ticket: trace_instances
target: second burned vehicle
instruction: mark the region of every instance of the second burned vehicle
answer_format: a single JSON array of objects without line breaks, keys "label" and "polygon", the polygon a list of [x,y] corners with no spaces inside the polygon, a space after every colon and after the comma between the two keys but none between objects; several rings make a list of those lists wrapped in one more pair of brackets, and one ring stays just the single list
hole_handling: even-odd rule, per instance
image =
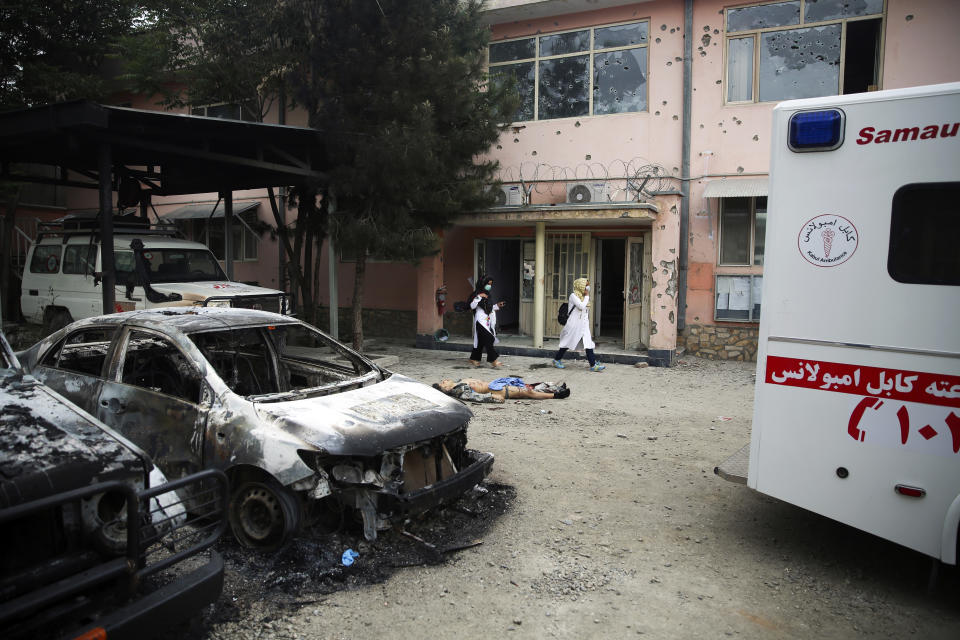
[{"label": "second burned vehicle", "polygon": [[62,329],[21,354],[22,361],[32,373],[144,448],[171,479],[201,468],[223,469],[231,480],[230,525],[237,539],[247,546],[274,548],[285,542],[318,507],[352,508],[361,515],[365,537],[371,539],[403,513],[428,509],[473,487],[491,471],[493,455],[467,449],[467,425],[473,414],[460,403],[422,383],[385,370],[312,327],[289,316],[250,310],[208,308],[139,311],[85,319]]}]

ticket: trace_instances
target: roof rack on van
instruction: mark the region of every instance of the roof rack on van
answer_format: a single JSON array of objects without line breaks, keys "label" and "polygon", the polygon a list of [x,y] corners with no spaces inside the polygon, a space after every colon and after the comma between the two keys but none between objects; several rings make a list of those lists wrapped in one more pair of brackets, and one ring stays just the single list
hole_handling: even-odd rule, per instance
[{"label": "roof rack on van", "polygon": [[[38,223],[37,242],[47,237],[61,237],[65,243],[70,237],[83,236],[93,236],[97,238],[100,234],[99,211],[78,211],[67,215],[54,221]],[[151,223],[146,217],[128,215],[114,217],[113,231],[115,235],[126,234],[130,235],[184,237],[182,232],[175,224],[166,222]]]}]

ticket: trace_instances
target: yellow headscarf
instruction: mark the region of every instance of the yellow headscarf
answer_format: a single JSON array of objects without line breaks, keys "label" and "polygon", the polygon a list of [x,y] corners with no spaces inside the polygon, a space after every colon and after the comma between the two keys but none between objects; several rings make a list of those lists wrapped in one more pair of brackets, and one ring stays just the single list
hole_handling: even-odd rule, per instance
[{"label": "yellow headscarf", "polygon": [[585,295],[585,288],[588,282],[587,278],[580,278],[573,281],[573,289],[575,294],[582,300],[584,299]]}]

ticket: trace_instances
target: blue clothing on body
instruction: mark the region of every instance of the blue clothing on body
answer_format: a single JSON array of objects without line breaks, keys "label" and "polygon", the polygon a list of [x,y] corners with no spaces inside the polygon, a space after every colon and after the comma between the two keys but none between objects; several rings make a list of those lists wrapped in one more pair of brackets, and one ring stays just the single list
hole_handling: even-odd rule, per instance
[{"label": "blue clothing on body", "polygon": [[522,379],[517,377],[505,377],[503,378],[499,378],[494,380],[489,383],[489,388],[492,390],[500,390],[507,386],[518,387],[525,387],[526,385]]}]

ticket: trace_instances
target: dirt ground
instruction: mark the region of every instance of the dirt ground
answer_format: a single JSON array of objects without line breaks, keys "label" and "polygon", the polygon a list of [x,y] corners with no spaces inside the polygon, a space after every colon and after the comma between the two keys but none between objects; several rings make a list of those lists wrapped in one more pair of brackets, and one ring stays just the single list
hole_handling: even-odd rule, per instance
[{"label": "dirt ground", "polygon": [[[429,382],[447,378],[518,375],[529,381],[566,381],[573,393],[567,400],[509,401],[503,405],[472,405],[471,446],[496,453],[495,467],[485,486],[451,508],[406,526],[407,531],[435,545],[434,549],[393,531],[370,546],[350,527],[331,534],[312,531],[277,554],[261,557],[223,541],[229,573],[223,596],[194,630],[196,637],[334,638],[391,637],[474,638],[488,637],[547,638],[909,638],[960,638],[960,578],[955,568],[942,566],[936,591],[928,592],[929,558],[720,479],[712,468],[749,440],[755,365],[685,358],[673,369],[611,365],[602,373],[589,372],[582,360],[559,372],[542,360],[511,356],[502,370],[467,368],[465,354],[379,344],[377,351],[400,356],[396,371]],[[340,566],[340,554],[350,546],[361,554],[352,567]]]}]

